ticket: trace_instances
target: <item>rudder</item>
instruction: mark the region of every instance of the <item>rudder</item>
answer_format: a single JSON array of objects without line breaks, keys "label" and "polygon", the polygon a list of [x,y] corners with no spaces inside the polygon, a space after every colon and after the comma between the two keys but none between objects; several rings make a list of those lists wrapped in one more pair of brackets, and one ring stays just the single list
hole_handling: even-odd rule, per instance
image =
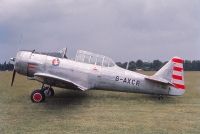
[{"label": "rudder", "polygon": [[163,66],[159,71],[155,73],[156,74],[152,76],[154,77],[161,78],[167,80],[172,85],[169,92],[170,95],[181,95],[185,92],[184,75],[184,70],[183,66],[184,60],[182,58],[178,57],[173,57],[170,61]]}]

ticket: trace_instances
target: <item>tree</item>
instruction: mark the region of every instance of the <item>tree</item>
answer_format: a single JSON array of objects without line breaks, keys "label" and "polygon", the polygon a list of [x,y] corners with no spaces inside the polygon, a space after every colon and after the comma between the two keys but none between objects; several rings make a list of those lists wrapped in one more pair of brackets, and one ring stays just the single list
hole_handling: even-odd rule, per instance
[{"label": "tree", "polygon": [[141,60],[137,60],[136,63],[136,68],[141,69],[143,69],[143,61]]},{"label": "tree", "polygon": [[134,71],[136,70],[136,63],[134,61],[130,61],[132,62],[129,62],[129,68],[127,69]]},{"label": "tree", "polygon": [[161,68],[163,63],[162,62],[158,60],[154,60],[152,66],[153,70],[157,71]]},{"label": "tree", "polygon": [[119,62],[115,63],[120,67],[124,68],[125,69],[127,65],[127,62],[123,63]]},{"label": "tree", "polygon": [[184,65],[185,72],[186,71],[191,71],[192,69],[192,65],[191,61],[187,60],[185,60]]},{"label": "tree", "polygon": [[0,64],[0,71],[8,71],[6,70],[11,71],[14,69],[14,65],[9,62],[7,64],[6,61],[2,64]]}]

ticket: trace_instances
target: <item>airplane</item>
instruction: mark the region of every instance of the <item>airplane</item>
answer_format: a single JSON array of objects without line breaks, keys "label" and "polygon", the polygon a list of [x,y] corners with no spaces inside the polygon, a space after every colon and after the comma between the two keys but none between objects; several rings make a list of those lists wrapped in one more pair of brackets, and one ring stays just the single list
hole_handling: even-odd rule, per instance
[{"label": "airplane", "polygon": [[35,50],[31,51],[24,50],[18,51],[16,57],[11,59],[14,63],[14,67],[11,85],[12,87],[13,85],[16,73],[26,76],[31,80],[35,80],[42,83],[42,87],[33,91],[31,95],[31,99],[33,103],[39,103],[45,101],[46,97],[54,96],[55,95],[53,87],[57,87],[61,88],[78,90],[82,91],[93,90],[103,90],[124,92],[139,93],[155,95],[159,95],[159,99],[163,99],[163,96],[180,96],[185,93],[183,59],[178,57],[174,57],[167,63],[158,71],[154,75],[150,76],[145,75],[119,67],[115,63],[112,59],[106,56],[82,50],[78,50],[76,54],[75,59],[70,59],[66,57],[67,49],[65,48],[60,52],[48,53],[44,53],[36,52]]}]

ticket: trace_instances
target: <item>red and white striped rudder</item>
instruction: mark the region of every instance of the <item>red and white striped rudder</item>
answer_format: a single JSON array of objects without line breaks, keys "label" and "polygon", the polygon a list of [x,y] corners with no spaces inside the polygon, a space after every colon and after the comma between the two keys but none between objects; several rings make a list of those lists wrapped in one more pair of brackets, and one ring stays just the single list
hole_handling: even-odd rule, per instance
[{"label": "red and white striped rudder", "polygon": [[184,70],[183,66],[184,60],[181,58],[177,57],[173,57],[170,61],[163,66],[160,70],[153,75],[153,78],[161,81],[165,83],[169,83],[169,95],[177,96],[182,95],[185,93],[184,75]]},{"label": "red and white striped rudder", "polygon": [[171,82],[176,88],[181,90],[185,90],[184,77],[184,72],[183,65],[184,61],[183,59],[178,57],[175,57],[171,59],[172,63],[173,63],[173,67],[172,76]]}]

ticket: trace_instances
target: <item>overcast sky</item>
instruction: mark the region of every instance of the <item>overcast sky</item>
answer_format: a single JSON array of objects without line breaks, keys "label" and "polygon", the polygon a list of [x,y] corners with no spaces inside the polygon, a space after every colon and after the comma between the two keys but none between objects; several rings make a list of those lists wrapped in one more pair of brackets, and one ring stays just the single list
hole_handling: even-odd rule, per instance
[{"label": "overcast sky", "polygon": [[141,59],[147,61],[151,61],[155,59],[167,60],[174,56],[179,56],[188,59],[200,59],[200,0],[0,0],[0,62],[7,60],[15,55],[18,50],[25,49],[41,51],[56,51],[67,46],[69,55],[71,57],[75,56],[76,50],[81,49],[91,51],[97,53],[106,55],[112,58],[116,61],[124,61]]}]

